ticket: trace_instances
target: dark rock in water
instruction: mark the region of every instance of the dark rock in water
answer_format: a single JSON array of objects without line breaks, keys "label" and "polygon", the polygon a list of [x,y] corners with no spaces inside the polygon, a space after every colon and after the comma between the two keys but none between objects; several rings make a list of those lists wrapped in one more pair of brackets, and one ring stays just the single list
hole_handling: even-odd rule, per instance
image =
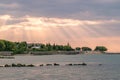
[{"label": "dark rock in water", "polygon": [[76,64],[79,65],[83,65],[81,64]]},{"label": "dark rock in water", "polygon": [[84,66],[88,65],[85,63],[81,63],[83,64],[73,64],[73,66],[80,66],[80,65]]},{"label": "dark rock in water", "polygon": [[68,66],[72,66],[74,64],[69,63],[71,64],[65,64]]},{"label": "dark rock in water", "polygon": [[26,66],[28,67],[35,67],[35,65],[31,64],[29,65]]},{"label": "dark rock in water", "polygon": [[75,66],[82,65],[80,64],[72,64]]},{"label": "dark rock in water", "polygon": [[102,66],[102,64],[99,64],[99,66]]},{"label": "dark rock in water", "polygon": [[11,67],[17,67],[17,65],[13,63],[12,63]]},{"label": "dark rock in water", "polygon": [[0,66],[0,67],[4,67],[5,66]]},{"label": "dark rock in water", "polygon": [[84,63],[80,64],[75,64],[69,63],[71,64],[65,64],[68,66],[80,66],[81,65],[86,66],[88,64]]},{"label": "dark rock in water", "polygon": [[[15,64],[14,63],[10,65],[12,66],[10,67],[26,67],[26,65],[24,64],[19,64],[21,63]],[[6,66],[7,66],[7,65],[6,64]]]},{"label": "dark rock in water", "polygon": [[54,63],[54,66],[59,66],[61,64]]},{"label": "dark rock in water", "polygon": [[4,67],[11,67],[11,65],[5,64]]},{"label": "dark rock in water", "polygon": [[25,67],[27,65],[18,63],[16,66],[17,67]]},{"label": "dark rock in water", "polygon": [[52,66],[52,64],[46,64],[46,66]]},{"label": "dark rock in water", "polygon": [[45,66],[42,64],[38,65],[41,66]]},{"label": "dark rock in water", "polygon": [[11,65],[5,64],[4,67],[34,67],[34,65],[32,64],[28,65],[17,63],[19,64],[16,64],[12,63]]},{"label": "dark rock in water", "polygon": [[83,62],[81,65],[86,66],[87,64]]}]

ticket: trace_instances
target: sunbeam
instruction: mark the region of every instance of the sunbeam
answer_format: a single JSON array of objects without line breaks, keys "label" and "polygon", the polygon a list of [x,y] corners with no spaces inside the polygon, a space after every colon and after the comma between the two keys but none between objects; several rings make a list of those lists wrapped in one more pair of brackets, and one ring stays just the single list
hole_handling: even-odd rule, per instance
[{"label": "sunbeam", "polygon": [[[109,47],[109,50],[112,51],[114,50],[112,48],[119,51],[118,48],[118,44],[120,44],[119,39],[120,36],[119,35],[115,36],[120,32],[111,32],[114,31],[112,30],[117,28],[117,26],[113,28],[110,27],[113,25],[118,25],[119,23],[119,21],[115,20],[101,20],[97,21],[93,20],[82,20],[70,19],[56,18],[38,17],[28,16],[18,17],[14,17],[9,15],[5,16],[6,15],[1,15],[0,18],[0,38],[14,41],[23,41],[41,43],[50,43],[65,44],[69,42],[72,46],[76,47],[77,46],[89,46],[94,48],[95,46],[99,45],[103,45]],[[111,24],[111,25],[107,25],[105,24]],[[15,21],[16,20],[18,21]]]}]

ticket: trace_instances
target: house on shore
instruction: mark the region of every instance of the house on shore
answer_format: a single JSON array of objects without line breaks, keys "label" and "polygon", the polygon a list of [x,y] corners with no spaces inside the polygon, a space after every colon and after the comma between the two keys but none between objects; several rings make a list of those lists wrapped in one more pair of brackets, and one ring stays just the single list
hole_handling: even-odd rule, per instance
[{"label": "house on shore", "polygon": [[27,47],[30,49],[40,49],[41,48],[41,44],[39,43],[31,43],[27,44]]},{"label": "house on shore", "polygon": [[13,52],[11,51],[1,51],[0,54],[0,56],[11,56]]}]

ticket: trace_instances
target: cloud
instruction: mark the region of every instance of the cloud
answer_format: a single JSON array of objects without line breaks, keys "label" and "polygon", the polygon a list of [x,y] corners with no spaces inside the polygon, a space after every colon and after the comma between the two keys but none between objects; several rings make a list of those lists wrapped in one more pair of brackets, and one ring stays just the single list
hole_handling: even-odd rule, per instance
[{"label": "cloud", "polygon": [[92,0],[95,2],[104,4],[102,3],[113,3],[111,4],[119,2],[119,0]]},{"label": "cloud", "polygon": [[2,15],[1,14],[0,19],[5,20],[10,20],[11,18],[11,16],[9,15]]},{"label": "cloud", "polygon": [[18,8],[19,6],[19,4],[15,3],[6,4],[2,3],[0,3],[0,7],[5,8]]},{"label": "cloud", "polygon": [[1,28],[2,26],[1,30],[2,32],[2,28],[4,31],[5,29],[14,28],[12,27],[27,29],[27,30],[30,29],[37,29],[35,30],[40,29],[55,28],[61,28],[61,30],[63,30],[62,28],[69,28],[67,29],[74,28],[80,28],[81,32],[83,30],[87,30],[92,33],[100,33],[98,34],[102,33],[109,32],[113,30],[116,32],[116,29],[118,32],[119,28],[120,20],[84,20],[72,19],[62,18],[58,18],[42,17],[27,16],[21,17],[16,17],[9,15],[2,15],[0,16]]},{"label": "cloud", "polygon": [[[74,46],[78,46],[83,45],[87,46],[104,45],[109,46],[110,50],[115,49],[115,50],[119,49],[117,48],[120,44],[118,41],[119,41],[120,33],[120,8],[120,1],[118,0],[87,0],[89,1],[83,0],[1,0],[0,5],[0,38],[16,41],[27,40],[25,41],[32,42],[50,42],[61,43],[61,44],[69,42]],[[97,43],[99,42],[100,44]]]},{"label": "cloud", "polygon": [[[50,42],[53,43],[64,44],[68,42],[70,42],[72,46],[91,46],[92,48],[98,45],[104,45],[108,47],[111,52],[113,48],[114,49],[117,50],[120,43],[119,44],[120,36],[120,31],[119,33],[120,27],[119,28],[120,21],[118,20],[87,20],[71,19],[63,18],[45,17],[41,17],[29,16],[29,15],[22,17],[17,17],[9,15],[0,15],[0,38],[15,41],[24,41],[22,40],[29,42],[42,42],[46,43]],[[116,48],[115,46],[116,44]]]},{"label": "cloud", "polygon": [[[9,14],[13,15],[17,17],[18,16],[22,16],[29,15],[38,17],[42,16],[49,17],[68,18],[72,19],[87,20],[99,20],[104,19],[102,20],[108,19],[106,20],[113,19],[120,19],[119,15],[120,11],[119,9],[120,5],[119,6],[120,2],[119,0],[94,0],[90,1],[82,0],[58,0],[60,1],[52,0],[35,0],[36,1],[30,0],[3,0],[5,1],[1,1],[1,4],[0,2],[2,8],[0,8],[0,14]],[[9,8],[13,8],[9,10],[8,10]],[[5,8],[6,7],[8,8]]]}]

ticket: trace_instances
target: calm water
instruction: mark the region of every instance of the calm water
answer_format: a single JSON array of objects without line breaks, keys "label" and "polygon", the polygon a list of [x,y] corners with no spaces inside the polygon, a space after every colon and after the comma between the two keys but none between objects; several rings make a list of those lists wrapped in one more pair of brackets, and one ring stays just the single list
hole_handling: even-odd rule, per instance
[{"label": "calm water", "polygon": [[[41,67],[23,68],[0,68],[0,80],[120,80],[120,55],[106,55],[100,54],[98,55],[54,55],[36,56],[16,56],[15,59],[0,59],[0,65],[15,63],[20,63],[31,64],[31,63],[35,65],[51,63],[58,63],[62,66],[45,66]],[[85,62],[89,65],[85,66],[64,66],[65,64],[72,63],[83,63],[81,62]],[[104,64],[101,66],[97,65],[99,64]]]}]

